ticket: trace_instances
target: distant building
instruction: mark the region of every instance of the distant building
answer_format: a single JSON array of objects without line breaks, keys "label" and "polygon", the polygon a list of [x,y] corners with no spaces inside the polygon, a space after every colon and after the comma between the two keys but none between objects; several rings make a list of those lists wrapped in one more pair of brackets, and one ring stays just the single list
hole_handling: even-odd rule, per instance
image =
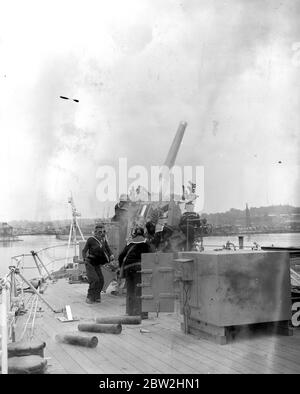
[{"label": "distant building", "polygon": [[2,238],[6,238],[13,237],[13,227],[9,225],[5,222],[2,222],[1,226],[0,227],[0,237]]}]

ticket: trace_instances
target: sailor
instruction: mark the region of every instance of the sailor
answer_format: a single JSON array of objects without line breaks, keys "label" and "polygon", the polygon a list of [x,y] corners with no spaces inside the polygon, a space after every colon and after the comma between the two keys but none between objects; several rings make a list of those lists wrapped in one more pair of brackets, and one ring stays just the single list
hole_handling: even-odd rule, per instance
[{"label": "sailor", "polygon": [[119,201],[115,206],[115,214],[111,219],[112,222],[127,220],[128,212],[128,207],[130,200],[129,201],[129,196],[125,194],[121,194]]},{"label": "sailor", "polygon": [[154,223],[150,220],[146,223],[145,228],[146,226],[146,237],[150,245],[153,245],[154,249],[156,249],[155,244],[155,227],[156,229],[155,223]]},{"label": "sailor", "polygon": [[85,262],[86,270],[87,277],[89,285],[86,301],[87,303],[91,304],[95,302],[101,302],[101,293],[104,283],[104,279],[103,274],[101,269],[101,265],[104,265],[115,259],[113,255],[106,239],[105,232],[105,228],[103,224],[97,224],[95,227],[94,236],[89,237],[82,251],[82,255]]},{"label": "sailor", "polygon": [[198,229],[200,228],[201,224],[200,216],[198,213],[194,212],[194,206],[193,201],[190,201],[185,204],[186,213],[185,211],[180,220],[179,227],[181,231],[182,231],[186,238],[185,247],[184,245],[184,250],[189,251],[193,250],[196,234]]},{"label": "sailor", "polygon": [[126,242],[127,236],[128,227],[129,215],[129,206],[131,202],[128,195],[126,194],[121,194],[119,201],[115,206],[115,214],[111,219],[112,222],[114,222],[118,223],[119,233],[119,245],[120,249],[119,250],[123,247]]},{"label": "sailor", "polygon": [[149,253],[151,250],[148,242],[144,235],[144,229],[141,227],[136,227],[133,232],[131,241],[125,247],[119,256],[119,263],[121,274],[126,280],[126,285],[127,289],[126,294],[126,313],[130,316],[140,316],[143,318],[147,318],[147,313],[142,313],[141,306],[141,287],[137,285],[141,283],[141,257],[142,253]]}]

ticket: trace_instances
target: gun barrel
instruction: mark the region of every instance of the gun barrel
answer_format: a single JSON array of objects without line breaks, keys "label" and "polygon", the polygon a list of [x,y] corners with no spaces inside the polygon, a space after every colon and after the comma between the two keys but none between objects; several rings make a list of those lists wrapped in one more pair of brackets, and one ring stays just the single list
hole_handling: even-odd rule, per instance
[{"label": "gun barrel", "polygon": [[187,126],[187,122],[180,122],[179,126],[176,133],[166,159],[160,173],[159,186],[159,200],[162,201],[165,193],[169,190],[171,195],[168,197],[166,197],[167,199],[172,198],[174,191],[174,185],[170,185],[170,172],[174,166],[177,155]]},{"label": "gun barrel", "polygon": [[168,167],[170,169],[173,167],[178,153],[187,125],[187,122],[180,122],[179,126],[171,146],[166,159],[164,163],[164,166]]}]

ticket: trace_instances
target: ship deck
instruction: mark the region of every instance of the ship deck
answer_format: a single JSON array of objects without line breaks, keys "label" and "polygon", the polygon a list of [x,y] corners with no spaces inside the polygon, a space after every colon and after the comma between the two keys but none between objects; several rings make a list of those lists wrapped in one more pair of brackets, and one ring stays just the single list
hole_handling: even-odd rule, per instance
[{"label": "ship deck", "polygon": [[[86,304],[85,299],[87,284],[70,284],[63,278],[54,283],[49,285],[43,296],[54,308],[61,308],[66,305],[70,305],[74,317],[81,321],[67,322],[62,322],[56,318],[62,315],[53,313],[45,304],[41,304],[43,310],[37,313],[35,324],[34,337],[46,342],[45,355],[48,362],[47,373],[52,374],[246,374],[287,374],[300,374],[300,329],[294,329],[294,336],[285,336],[266,334],[258,334],[245,338],[237,338],[225,345],[220,345],[207,340],[184,334],[181,329],[182,316],[177,305],[174,313],[160,313],[158,317],[155,313],[149,313],[149,319],[145,320],[139,325],[123,325],[121,334],[89,334],[98,337],[99,342],[97,348],[88,348],[55,342],[55,335],[65,333],[75,333],[87,335],[77,330],[78,323],[91,321],[100,316],[125,315],[125,295],[114,296],[108,293],[103,294],[101,304]],[[27,319],[25,314],[21,319]]]}]

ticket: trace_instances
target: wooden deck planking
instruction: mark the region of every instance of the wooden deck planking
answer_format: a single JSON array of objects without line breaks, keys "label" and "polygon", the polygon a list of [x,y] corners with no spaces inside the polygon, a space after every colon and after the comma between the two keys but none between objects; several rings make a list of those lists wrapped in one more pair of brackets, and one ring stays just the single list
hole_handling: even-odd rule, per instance
[{"label": "wooden deck planking", "polygon": [[147,373],[151,374],[156,373],[160,373],[159,369],[155,366],[149,364],[142,358],[140,354],[128,344],[128,346],[124,346],[124,342],[120,347],[119,339],[123,342],[125,341],[121,338],[115,338],[105,343],[107,353],[113,356],[115,365],[119,368],[119,372],[130,373]]},{"label": "wooden deck planking", "polygon": [[47,345],[48,344],[50,339],[51,339],[48,333],[46,332],[39,326],[40,327],[36,327],[35,332],[35,338],[45,342],[46,344],[46,348],[44,350],[44,357],[49,358],[47,371],[48,373],[61,374],[66,374],[68,373],[61,362],[59,360],[59,355],[57,359],[56,354],[56,352],[52,350],[51,352],[50,348]]},{"label": "wooden deck planking", "polygon": [[[181,344],[183,348],[191,346],[194,352],[197,348],[197,353],[205,355],[206,358],[212,362],[222,365],[224,368],[224,362],[226,362],[227,367],[232,369],[232,370],[243,374],[247,369],[247,373],[255,373],[259,370],[256,364],[252,365],[248,363],[246,367],[243,366],[244,360],[242,360],[229,350],[229,345],[221,346],[204,339],[200,340],[194,336],[190,335],[184,335],[183,333],[176,331],[172,328],[174,335],[176,343]],[[171,323],[165,322],[165,318],[161,326],[168,327],[172,327]],[[226,360],[224,361],[225,356]]]},{"label": "wooden deck planking", "polygon": [[299,357],[285,352],[276,350],[273,346],[264,347],[264,344],[255,343],[252,347],[249,343],[248,348],[240,344],[239,348],[244,351],[246,355],[248,354],[253,360],[261,364],[268,362],[270,367],[272,367],[276,373],[300,373]]},{"label": "wooden deck planking", "polygon": [[[194,373],[199,371],[195,369],[194,366],[185,366],[182,361],[175,358],[166,357],[161,350],[155,350],[151,347],[147,348],[151,353],[151,357],[147,357],[143,343],[137,343],[137,345],[131,341],[129,341],[131,354],[135,357],[136,363],[139,367],[144,364],[143,368],[141,372],[146,373],[157,373],[161,372],[170,373],[182,373],[183,369],[187,373]],[[91,316],[109,315],[118,313],[112,311],[114,304],[119,308],[120,303],[120,299],[119,297],[103,295],[103,302],[100,304],[89,305],[82,303],[79,305],[74,304],[74,315],[76,309],[82,316],[84,311],[86,317],[86,312],[88,308],[88,315]],[[61,299],[60,291],[56,290],[55,300]],[[76,292],[82,299],[82,293],[78,292],[78,287]],[[145,357],[149,359],[145,365]],[[65,300],[70,300],[70,297],[66,297]],[[126,357],[126,351],[124,351],[125,355],[122,357]],[[186,361],[190,364],[190,359]],[[114,339],[117,343],[118,338]],[[70,323],[62,323],[65,325]],[[121,300],[124,304],[124,299]]]},{"label": "wooden deck planking", "polygon": [[264,343],[269,339],[266,337],[260,341],[262,342],[257,342],[256,340],[251,343],[240,343],[236,345],[232,345],[232,348],[243,352],[244,356],[250,358],[259,364],[266,365],[264,364],[268,363],[269,367],[273,369],[275,373],[289,373],[293,372],[298,373],[300,372],[300,351],[298,355],[290,354],[281,350],[276,349],[272,343],[268,344]]},{"label": "wooden deck planking", "polygon": [[[118,341],[117,335],[102,334],[99,340],[98,348],[102,348],[101,353],[104,349],[109,355],[109,359],[114,358],[114,366],[118,368],[115,372],[128,371],[125,373],[159,373],[158,365],[153,366],[144,362],[144,354],[133,349],[132,346],[125,346],[124,350],[120,351],[120,347],[115,345]],[[108,316],[112,314],[112,307],[116,306],[120,309],[119,313],[114,311],[114,314],[120,314],[124,311],[120,307],[120,302],[113,296],[107,299],[106,294],[102,303],[100,304],[89,305],[82,302],[73,306],[71,306],[75,316],[77,311],[80,316],[84,316],[82,319],[90,321],[97,316],[104,315]],[[79,292],[77,287],[76,292],[80,294],[80,298],[82,299],[82,292]],[[64,324],[68,326],[69,322]],[[124,339],[123,341],[123,348],[124,346]],[[77,327],[78,323],[77,321],[76,326]],[[112,340],[108,340],[109,337]],[[73,284],[72,286],[74,290]]]},{"label": "wooden deck planking", "polygon": [[[43,304],[44,316],[36,319],[36,336],[46,342],[45,357],[50,357],[49,364],[49,373],[179,373],[183,374],[188,373],[300,373],[300,332],[294,329],[295,337],[275,336],[254,337],[250,339],[240,339],[223,346],[185,334],[180,329],[182,317],[179,313],[167,314],[161,313],[157,319],[156,314],[149,314],[149,320],[143,320],[141,325],[135,326],[124,326],[121,335],[107,334],[97,334],[99,341],[97,348],[92,349],[56,343],[54,337],[56,333],[71,332],[77,332],[78,322],[62,323],[56,319],[57,315],[54,314]],[[73,316],[78,316],[81,321],[94,320],[96,316],[125,315],[125,297],[104,294],[100,304],[85,304],[87,285],[69,284],[62,279],[53,285],[49,286],[44,296],[50,304],[60,308],[67,304],[71,305]],[[141,333],[140,328],[149,329],[149,333]],[[87,335],[90,333],[81,333]]]},{"label": "wooden deck planking", "polygon": [[[126,336],[126,345],[124,345],[124,339],[121,337],[116,338],[115,344],[119,350],[122,349],[120,357],[126,360],[128,356],[128,358],[133,365],[135,364],[141,373],[161,373],[165,366],[161,361],[154,358],[153,357],[149,360],[144,350],[137,346],[132,346],[132,342],[128,339],[128,335],[124,333]],[[177,373],[177,370],[172,370],[168,368],[169,371],[173,373]]]},{"label": "wooden deck planking", "polygon": [[[192,360],[196,363],[204,364],[208,370],[208,373],[246,373],[246,369],[241,367],[240,365],[235,365],[233,361],[229,357],[224,361],[224,357],[220,356],[214,352],[207,351],[207,349],[203,346],[197,346],[193,343],[188,346],[186,343],[181,342],[181,338],[175,336],[174,339],[176,341],[176,345],[174,345],[174,351],[181,355],[181,354],[185,354]],[[161,340],[165,340],[165,334],[163,334]],[[247,373],[251,373],[251,370],[247,369]]]},{"label": "wooden deck planking", "polygon": [[[92,359],[94,363],[98,366],[95,373],[118,373],[126,371],[126,373],[159,373],[159,370],[150,366],[145,363],[142,357],[136,357],[136,353],[131,359],[131,363],[129,363],[130,357],[130,348],[123,352],[123,359],[120,353],[120,347],[115,345],[118,341],[117,339],[118,335],[110,334],[96,335],[99,340],[98,346],[95,351],[101,354],[92,353],[90,349],[80,348],[81,352]],[[60,332],[80,332],[76,331],[79,322],[62,323],[58,321],[56,322],[54,327],[50,319],[46,318],[44,320],[52,327],[53,334]],[[82,303],[75,308],[71,307],[82,315],[90,316],[84,320],[91,320],[91,316],[95,317],[101,315],[98,311],[101,305],[89,305]],[[56,299],[60,298],[60,292],[56,292]],[[68,349],[72,345],[61,345]],[[90,333],[80,333],[84,335],[95,335]],[[111,310],[111,305],[108,305],[108,310]],[[103,364],[105,364],[107,368],[103,369]],[[111,313],[105,313],[108,315]]]},{"label": "wooden deck planking", "polygon": [[155,325],[152,326],[149,324],[145,326],[151,332],[143,334],[143,341],[148,342],[150,347],[153,343],[157,343],[159,348],[166,354],[168,354],[169,359],[176,359],[179,363],[179,371],[182,370],[182,365],[186,364],[189,367],[196,369],[196,372],[207,373],[238,373],[238,371],[224,367],[224,362],[221,361],[211,360],[207,357],[204,357],[202,352],[195,353],[186,347],[181,346],[173,331],[172,333],[160,326],[156,327]]},{"label": "wooden deck planking", "polygon": [[[81,351],[78,351],[77,347],[58,343],[56,343],[54,339],[54,334],[46,343],[46,348],[55,353],[55,354],[59,361],[68,372],[69,373],[83,374],[92,373],[90,369],[90,365],[84,356]],[[42,322],[44,323],[40,323],[40,329],[45,330],[43,331],[53,330],[53,326],[49,325],[48,319],[44,318],[46,320]]]},{"label": "wooden deck planking", "polygon": [[[266,355],[261,353],[262,344],[257,345],[258,338],[253,338],[248,340],[248,345],[242,342],[237,341],[236,343],[228,344],[225,346],[218,346],[206,340],[199,341],[199,345],[203,348],[211,349],[211,352],[219,354],[229,360],[229,359],[238,362],[238,366],[243,366],[244,364],[249,371],[260,373],[281,373],[287,370],[290,372],[295,371],[295,372],[299,371],[300,353],[298,353],[298,366],[290,364],[290,369],[286,369],[286,362],[280,359],[281,355],[276,354],[271,356],[268,354],[269,358],[268,361],[272,361],[266,369]],[[280,342],[287,337],[277,337]],[[253,351],[254,346],[256,346],[257,351]],[[267,335],[264,342],[266,343]]]},{"label": "wooden deck planking", "polygon": [[59,365],[69,373],[80,373],[84,374],[89,373],[99,373],[99,367],[97,370],[89,359],[85,357],[83,352],[78,350],[78,347],[64,344],[60,344],[55,341],[55,335],[60,333],[69,331],[69,327],[63,327],[64,323],[59,322],[56,318],[56,315],[51,312],[46,306],[44,309],[43,316],[37,319],[35,334],[37,337],[46,342],[45,354],[47,358],[47,350],[54,354],[56,359],[59,363]]},{"label": "wooden deck planking", "polygon": [[208,357],[213,355],[221,357],[226,365],[230,365],[234,369],[238,370],[242,373],[267,373],[271,372],[275,373],[277,371],[271,371],[270,368],[267,368],[265,362],[262,360],[255,359],[252,357],[248,357],[246,350],[244,352],[239,349],[233,349],[228,346],[230,345],[223,346],[222,348],[216,347],[212,344],[205,340],[201,340],[201,345],[199,345],[200,351],[207,355]]},{"label": "wooden deck planking", "polygon": [[[179,373],[180,371],[178,363],[174,360],[169,360],[165,355],[162,350],[158,350],[154,348],[158,344],[153,343],[153,348],[149,349],[142,339],[142,342],[135,337],[130,334],[130,330],[126,330],[126,341],[132,352],[136,354],[141,358],[147,363],[155,368],[162,373]],[[139,336],[143,334],[138,333]]]},{"label": "wooden deck planking", "polygon": [[[247,368],[251,369],[260,373],[262,372],[262,368],[265,373],[277,373],[286,371],[299,373],[300,356],[300,352],[297,353],[289,358],[288,354],[276,353],[272,353],[272,356],[268,355],[272,363],[268,365],[269,370],[265,371],[266,364],[265,359],[265,354],[259,357],[262,346],[269,347],[269,352],[272,345],[272,340],[280,343],[285,340],[289,340],[293,337],[279,336],[271,336],[265,335],[263,338],[257,337],[245,340],[244,341],[238,340],[234,343],[230,343],[225,346],[217,347],[211,342],[204,340],[199,341],[202,346],[211,347],[212,352],[216,352],[230,359],[233,357],[240,363],[245,364],[245,359],[248,359]],[[251,355],[249,358],[246,351],[251,351]],[[257,348],[256,353],[253,352],[254,345]],[[287,368],[286,360],[288,360],[289,366],[291,368]],[[240,360],[236,357],[240,354]],[[245,343],[249,344],[249,348]],[[228,352],[230,348],[231,354]],[[296,364],[292,362],[296,360]],[[187,338],[190,338],[190,334]],[[187,339],[184,340],[186,343]]]},{"label": "wooden deck planking", "polygon": [[170,349],[168,346],[168,352],[160,346],[154,341],[149,344],[146,342],[144,338],[139,339],[136,335],[133,335],[128,333],[127,337],[127,341],[135,348],[140,350],[144,357],[147,362],[157,366],[162,373],[194,373],[199,372],[195,366],[191,364],[191,360],[179,359],[177,354],[176,356],[171,352],[170,354]]},{"label": "wooden deck planking", "polygon": [[190,342],[189,340],[192,336],[188,335],[187,338],[178,338],[182,346],[186,346],[187,341],[196,351],[196,348],[199,353],[205,354],[205,356],[215,361],[224,365],[224,363],[230,367],[242,373],[257,373],[261,372],[261,367],[255,362],[251,359],[247,359],[244,352],[243,352],[238,349],[234,349],[230,348],[230,345],[222,346],[217,346],[207,340],[198,340],[196,344],[194,340]]},{"label": "wooden deck planking", "polygon": [[[97,351],[98,348],[88,348],[82,347],[66,344],[61,344],[57,343],[57,346],[59,346],[71,357],[78,363],[84,367],[85,373],[110,373],[108,372],[117,373],[119,369],[112,363],[110,358],[105,356],[105,354],[99,353]],[[48,329],[52,330],[53,334],[60,333],[68,333],[72,334],[77,333],[85,335],[96,336],[98,337],[98,346],[102,343],[101,342],[101,338],[97,335],[90,333],[79,333],[75,328],[73,323],[62,323],[56,320],[55,325],[53,323],[54,319],[50,316],[45,318],[43,324],[45,324]],[[72,324],[72,327],[67,325]],[[54,338],[51,340],[54,341]]]},{"label": "wooden deck planking", "polygon": [[[200,360],[210,368],[211,374],[214,370],[219,373],[257,373],[258,369],[257,367],[252,369],[249,366],[245,367],[239,363],[237,363],[235,358],[232,359],[230,352],[226,352],[221,348],[217,353],[215,344],[211,344],[205,340],[199,340],[191,336],[173,332],[172,334],[174,342],[174,348],[179,354],[183,353],[189,356],[191,359]],[[165,341],[167,337],[171,334],[167,331],[161,333],[161,338],[157,338],[158,341]],[[188,338],[192,340],[187,340]],[[224,360],[225,355],[226,359]]]},{"label": "wooden deck planking", "polygon": [[[171,366],[166,366],[162,363],[160,359],[162,355],[160,351],[159,356],[155,360],[152,355],[147,365],[144,360],[145,358],[145,352],[143,347],[138,347],[132,346],[132,342],[124,352],[124,357],[130,356],[136,358],[135,362],[138,367],[135,368],[144,373],[159,373],[160,369],[166,372],[175,372],[179,373],[181,370],[175,369]],[[105,294],[103,297],[103,301],[101,304],[89,305],[85,305],[84,303],[80,303],[80,306],[77,305],[77,309],[81,315],[86,311],[86,308],[89,308],[89,316],[111,315],[114,304],[119,307],[120,299],[114,296],[108,297]],[[195,370],[189,368],[188,372],[195,372]],[[123,325],[123,334],[126,329]],[[115,341],[118,342],[118,338],[115,338]],[[124,362],[127,364],[129,363],[126,361]],[[80,294],[80,295],[82,299],[82,294]],[[141,370],[141,365],[143,367]],[[123,301],[124,304],[124,298]]]}]

